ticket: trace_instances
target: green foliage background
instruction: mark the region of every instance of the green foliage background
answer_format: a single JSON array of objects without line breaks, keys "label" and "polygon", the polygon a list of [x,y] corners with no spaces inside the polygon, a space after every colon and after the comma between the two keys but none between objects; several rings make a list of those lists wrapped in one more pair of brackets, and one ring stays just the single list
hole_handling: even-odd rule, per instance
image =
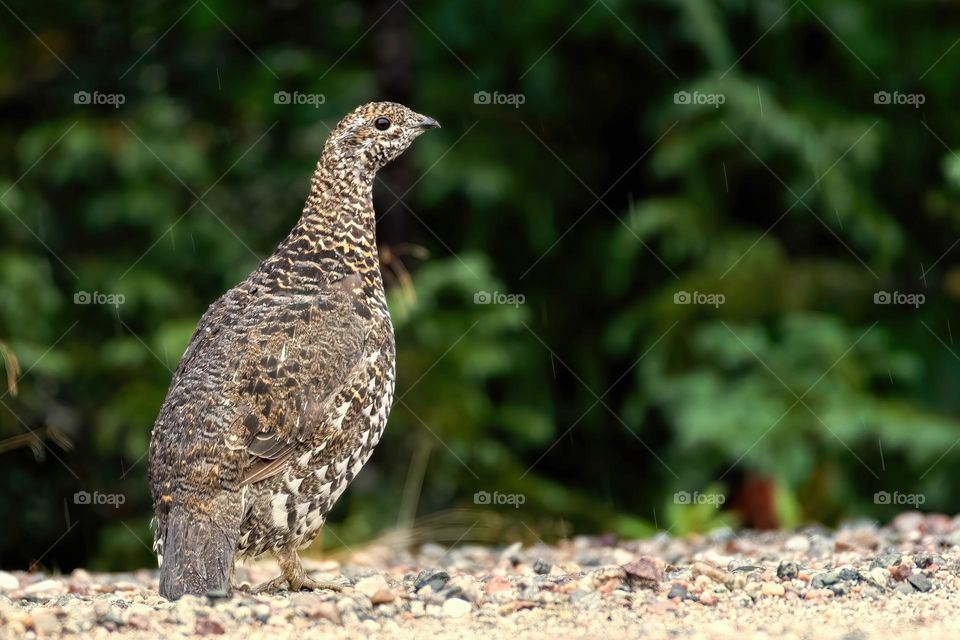
[{"label": "green foliage background", "polygon": [[[923,509],[957,511],[953,479],[960,454],[959,358],[950,325],[960,292],[956,245],[960,229],[960,120],[956,116],[959,8],[949,3],[858,0],[599,0],[595,2],[267,2],[7,2],[0,9],[0,339],[16,391],[0,396],[0,565],[131,567],[152,563],[145,461],[149,432],[179,356],[205,306],[248,274],[294,224],[327,129],[356,104],[376,99],[397,99],[443,122],[384,173],[375,195],[399,348],[398,399],[382,446],[332,516],[327,545],[356,545],[399,527],[408,540],[504,540],[590,531],[632,536],[758,523],[749,486],[770,487],[778,525],[890,515],[911,505],[876,504],[874,492],[923,495]],[[522,507],[474,504],[477,491],[524,494]],[[76,491],[123,494],[120,507],[77,505]],[[723,494],[725,507],[677,504],[677,491]],[[880,291],[924,294],[920,306],[874,304]],[[76,104],[78,91],[123,94],[121,106]],[[123,295],[122,306],[74,304],[80,291]],[[720,306],[674,304],[680,291],[724,295]],[[277,91],[324,95],[321,106],[277,104]],[[875,92],[923,95],[923,105],[876,104]],[[523,295],[522,305],[475,304],[479,292]],[[523,95],[522,105],[477,103],[479,91]],[[676,92],[723,95],[723,105],[683,104]]]}]

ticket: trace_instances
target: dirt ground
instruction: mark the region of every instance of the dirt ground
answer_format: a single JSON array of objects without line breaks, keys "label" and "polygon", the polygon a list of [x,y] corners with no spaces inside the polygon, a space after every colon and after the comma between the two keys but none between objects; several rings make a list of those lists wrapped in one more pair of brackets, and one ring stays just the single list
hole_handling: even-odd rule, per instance
[{"label": "dirt ground", "polygon": [[[960,630],[960,518],[905,512],[886,528],[864,523],[832,531],[814,528],[794,532],[742,533],[719,531],[707,536],[678,539],[662,535],[649,540],[617,541],[607,537],[579,537],[551,546],[497,548],[466,545],[449,548],[427,544],[413,553],[368,547],[343,564],[333,561],[307,562],[311,574],[343,584],[342,591],[189,597],[171,603],[158,596],[155,570],[121,574],[99,574],[78,570],[64,576],[0,571],[0,637],[175,638],[205,636],[252,638],[530,638],[634,637],[639,638],[834,638],[957,637]],[[240,569],[240,578],[253,584],[274,576],[276,564],[266,560]]]}]

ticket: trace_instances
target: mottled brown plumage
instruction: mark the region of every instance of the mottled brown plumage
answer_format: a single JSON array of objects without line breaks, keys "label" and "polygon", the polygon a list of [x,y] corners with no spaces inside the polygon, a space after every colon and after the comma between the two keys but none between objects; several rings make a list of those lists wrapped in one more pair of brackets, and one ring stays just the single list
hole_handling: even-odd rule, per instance
[{"label": "mottled brown plumage", "polygon": [[203,317],[182,358],[151,434],[149,478],[157,517],[154,547],[161,566],[160,593],[168,598],[230,589],[235,559],[271,551],[279,558],[283,575],[263,587],[315,588],[324,586],[305,577],[296,551],[314,540],[330,509],[370,456],[386,425],[394,389],[395,354],[393,330],[387,309],[376,250],[372,184],[377,170],[402,153],[417,136],[438,123],[397,103],[367,103],[346,116],[330,134],[313,178],[301,219],[280,246],[248,278],[213,303]]}]

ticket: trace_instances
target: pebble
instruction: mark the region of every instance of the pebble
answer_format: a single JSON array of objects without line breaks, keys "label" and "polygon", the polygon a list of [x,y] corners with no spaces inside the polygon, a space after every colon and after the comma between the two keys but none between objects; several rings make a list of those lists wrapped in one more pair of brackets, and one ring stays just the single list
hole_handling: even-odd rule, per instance
[{"label": "pebble", "polygon": [[533,568],[534,573],[541,575],[545,575],[550,573],[552,567],[550,563],[541,558],[539,558],[534,561]]},{"label": "pebble", "polygon": [[791,580],[797,578],[799,575],[799,566],[797,562],[783,561],[778,565],[777,572],[777,577],[781,579]]},{"label": "pebble", "polygon": [[472,607],[469,602],[459,598],[450,598],[445,601],[442,607],[443,614],[447,617],[456,618],[464,616],[470,613]]},{"label": "pebble", "polygon": [[863,577],[860,573],[854,569],[848,567],[844,567],[839,572],[839,576],[840,580],[847,581],[858,581]]},{"label": "pebble", "polygon": [[622,567],[627,577],[633,580],[645,581],[655,583],[661,582],[664,578],[665,564],[663,560],[649,556],[642,556],[626,564]]},{"label": "pebble", "polygon": [[220,622],[208,617],[202,617],[197,619],[194,629],[194,634],[202,636],[211,635],[221,635],[225,633],[225,628]]},{"label": "pebble", "polygon": [[450,577],[446,571],[439,569],[427,569],[420,572],[414,582],[414,591],[417,592],[428,586],[432,588],[434,592],[438,591],[449,581]]},{"label": "pebble", "polygon": [[684,586],[680,584],[674,583],[667,594],[667,598],[670,599],[677,598],[682,599],[686,599],[688,596],[688,591]]},{"label": "pebble", "polygon": [[868,570],[868,578],[881,587],[886,587],[890,578],[890,573],[885,568],[875,567]]},{"label": "pebble", "polygon": [[770,582],[766,582],[762,584],[761,593],[767,596],[783,596],[785,592],[785,588],[782,584]]},{"label": "pebble", "polygon": [[381,574],[376,574],[360,579],[355,585],[356,591],[366,596],[372,600],[374,596],[380,592],[389,592],[390,587],[386,579]]},{"label": "pebble", "polygon": [[[479,602],[482,597],[482,592],[478,580],[470,575],[458,575],[449,580],[444,590],[445,597],[450,598],[457,597],[473,603]],[[542,586],[549,583],[541,583]]]},{"label": "pebble", "polygon": [[784,544],[784,548],[788,551],[800,553],[806,553],[810,548],[811,544],[808,537],[800,535],[796,535],[789,538]]},{"label": "pebble", "polygon": [[920,573],[907,577],[907,581],[916,589],[921,592],[927,592],[931,590],[933,585],[930,579],[925,574]]},{"label": "pebble", "polygon": [[886,568],[892,566],[901,564],[902,555],[894,551],[887,551],[870,562],[871,568],[876,567]]},{"label": "pebble", "polygon": [[934,559],[932,555],[928,553],[919,553],[913,556],[915,566],[921,569],[925,569],[934,563]]},{"label": "pebble", "polygon": [[4,571],[0,571],[0,590],[7,591],[14,590],[19,588],[19,580],[12,574]]},{"label": "pebble", "polygon": [[23,589],[23,593],[27,595],[33,595],[50,594],[58,592],[62,592],[66,590],[62,582],[51,579],[45,579],[31,584]]},{"label": "pebble", "polygon": [[493,576],[487,583],[484,589],[485,594],[490,595],[500,592],[512,589],[512,583],[504,577],[500,576]]},{"label": "pebble", "polygon": [[42,608],[37,608],[32,611],[32,625],[35,631],[41,635],[49,635],[58,634],[61,629],[61,625],[55,610]]},{"label": "pebble", "polygon": [[691,575],[696,576],[705,576],[718,583],[724,584],[733,579],[731,575],[720,569],[702,562],[697,562],[690,567]]},{"label": "pebble", "polygon": [[814,576],[811,580],[811,587],[818,589],[835,584],[841,580],[840,571],[828,571]]}]

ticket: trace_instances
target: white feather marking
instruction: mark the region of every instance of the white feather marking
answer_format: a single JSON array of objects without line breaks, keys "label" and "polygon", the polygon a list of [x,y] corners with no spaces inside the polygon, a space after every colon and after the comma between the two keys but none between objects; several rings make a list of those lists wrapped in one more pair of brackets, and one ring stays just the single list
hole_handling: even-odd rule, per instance
[{"label": "white feather marking", "polygon": [[276,494],[271,499],[271,517],[273,525],[286,531],[287,527],[287,511],[286,506],[289,498],[288,494]]}]

